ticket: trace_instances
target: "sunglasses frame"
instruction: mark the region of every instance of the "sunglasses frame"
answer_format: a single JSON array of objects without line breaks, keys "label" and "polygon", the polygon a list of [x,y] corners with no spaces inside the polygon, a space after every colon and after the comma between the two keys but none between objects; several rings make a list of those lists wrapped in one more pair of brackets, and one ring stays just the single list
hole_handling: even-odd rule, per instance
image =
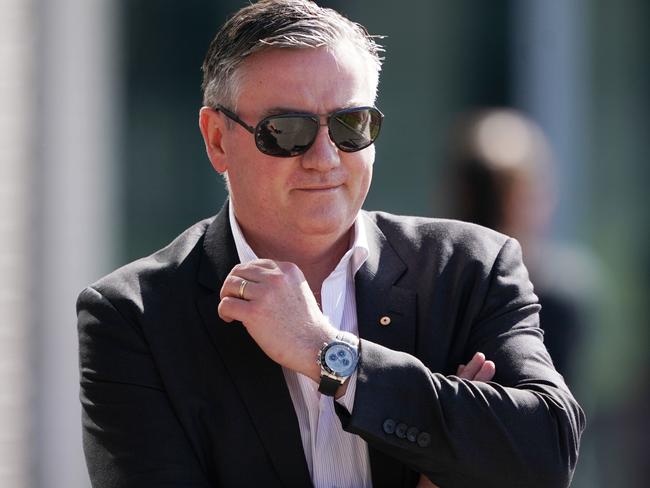
[{"label": "sunglasses frame", "polygon": [[[296,157],[302,155],[308,151],[316,139],[316,136],[300,153],[286,155],[270,154],[261,148],[258,141],[257,132],[264,123],[270,119],[277,118],[283,118],[298,117],[315,121],[319,127],[327,126],[330,139],[336,146],[339,150],[349,153],[357,152],[366,148],[375,142],[380,133],[384,115],[377,107],[369,106],[352,107],[337,110],[327,114],[299,113],[282,113],[268,116],[263,118],[254,126],[252,126],[243,121],[236,113],[217,103],[215,110],[222,112],[227,117],[241,126],[255,136],[255,140],[257,149],[264,154],[274,157]],[[351,149],[340,146],[332,137],[332,133],[331,122],[334,117],[346,113],[359,111],[361,110],[367,110],[375,112],[379,117],[379,125],[376,136],[366,145],[362,147]],[[321,117],[326,117],[326,124],[320,124]]]}]

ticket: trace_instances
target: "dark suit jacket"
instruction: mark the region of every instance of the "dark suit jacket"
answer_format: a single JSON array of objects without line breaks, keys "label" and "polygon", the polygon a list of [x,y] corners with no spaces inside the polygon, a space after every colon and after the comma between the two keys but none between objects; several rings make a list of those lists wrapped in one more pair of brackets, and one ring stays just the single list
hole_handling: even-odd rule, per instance
[{"label": "dark suit jacket", "polygon": [[[441,487],[558,487],[568,485],[575,464],[585,417],[548,357],[538,325],[538,305],[516,241],[486,229],[464,223],[361,212],[368,229],[370,256],[355,278],[361,354],[353,413],[337,409],[344,428],[364,438],[369,446],[374,486],[414,486],[421,471]],[[94,487],[109,487],[311,486],[295,413],[280,366],[268,359],[239,323],[224,324],[217,315],[220,286],[238,259],[225,208],[212,220],[200,221],[159,252],[119,269],[81,292],[78,303],[84,450]],[[497,364],[494,382],[476,383],[450,376],[478,350]],[[379,323],[383,315],[392,318],[388,327]]]}]

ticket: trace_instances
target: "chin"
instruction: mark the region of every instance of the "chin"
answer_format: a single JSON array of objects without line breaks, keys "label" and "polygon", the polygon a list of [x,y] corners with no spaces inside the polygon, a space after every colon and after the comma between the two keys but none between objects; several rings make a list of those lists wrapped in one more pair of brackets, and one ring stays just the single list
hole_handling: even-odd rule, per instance
[{"label": "chin", "polygon": [[334,214],[327,213],[325,215],[321,213],[306,218],[299,222],[298,226],[301,232],[306,235],[334,235],[337,237],[348,230],[352,224],[354,218],[350,218],[346,215]]},{"label": "chin", "polygon": [[320,221],[318,222],[313,221],[307,223],[301,224],[299,227],[300,232],[304,235],[310,235],[315,236],[320,235],[324,236],[329,235],[336,235],[344,231],[344,227],[339,224],[341,223],[333,223],[331,224]]}]

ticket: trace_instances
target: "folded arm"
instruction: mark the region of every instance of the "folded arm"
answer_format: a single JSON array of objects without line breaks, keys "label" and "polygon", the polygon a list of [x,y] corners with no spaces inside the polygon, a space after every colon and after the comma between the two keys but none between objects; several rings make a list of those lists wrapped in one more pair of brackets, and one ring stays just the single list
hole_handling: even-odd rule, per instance
[{"label": "folded arm", "polygon": [[[487,382],[493,379],[495,372],[495,364],[491,361],[486,359],[484,354],[477,352],[467,365],[461,364],[457,369],[457,376],[467,380]],[[421,474],[418,481],[416,488],[440,488],[432,482],[423,474]]]},{"label": "folded arm", "polygon": [[[559,375],[554,369],[544,346],[538,323],[538,306],[521,260],[518,246],[515,241],[507,241],[492,268],[489,290],[481,309],[474,319],[465,346],[466,350],[482,352],[497,365],[494,381],[471,381],[458,376],[448,376],[432,371],[419,359],[409,354],[388,349],[372,342],[362,341],[354,410],[350,417],[342,416],[345,429],[361,436],[372,446],[386,453],[428,477],[432,482],[445,487],[463,487],[467,486],[548,488],[568,486],[576,462],[580,435],[584,427],[584,415]],[[387,419],[417,429],[416,441],[396,435]]]}]

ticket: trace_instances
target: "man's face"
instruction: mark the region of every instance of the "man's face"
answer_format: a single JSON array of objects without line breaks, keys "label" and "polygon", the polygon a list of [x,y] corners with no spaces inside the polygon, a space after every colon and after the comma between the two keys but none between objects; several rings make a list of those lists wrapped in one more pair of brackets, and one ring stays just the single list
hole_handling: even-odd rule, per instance
[{"label": "man's face", "polygon": [[[237,218],[248,237],[254,240],[271,239],[275,242],[313,242],[313,238],[334,242],[348,231],[369,190],[375,153],[374,145],[355,153],[341,152],[330,139],[326,125],[321,127],[314,143],[304,155],[288,158],[269,157],[257,150],[253,135],[236,123],[222,132],[223,168],[228,171],[231,195]],[[341,108],[373,105],[375,85],[361,56],[355,49],[346,46],[333,52],[324,48],[310,49],[273,49],[255,54],[245,61],[237,113],[248,124],[254,126],[264,117],[273,113],[294,112],[326,114]]]}]

